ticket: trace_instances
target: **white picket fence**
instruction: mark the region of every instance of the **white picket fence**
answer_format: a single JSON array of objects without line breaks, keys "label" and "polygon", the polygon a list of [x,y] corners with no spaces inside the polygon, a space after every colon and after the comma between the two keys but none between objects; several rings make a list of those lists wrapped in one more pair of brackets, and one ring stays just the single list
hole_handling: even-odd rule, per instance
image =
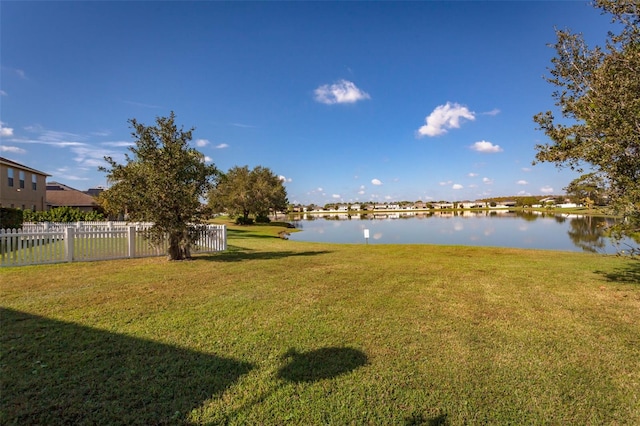
[{"label": "white picket fence", "polygon": [[[10,229],[0,230],[0,266],[16,266],[52,263],[160,256],[167,254],[168,240],[166,239],[160,243],[152,243],[148,237],[151,223],[101,222],[79,222],[77,223],[25,223],[21,229]],[[209,253],[227,250],[226,227],[222,225],[205,225],[199,232],[195,243],[192,247],[193,253]]]}]

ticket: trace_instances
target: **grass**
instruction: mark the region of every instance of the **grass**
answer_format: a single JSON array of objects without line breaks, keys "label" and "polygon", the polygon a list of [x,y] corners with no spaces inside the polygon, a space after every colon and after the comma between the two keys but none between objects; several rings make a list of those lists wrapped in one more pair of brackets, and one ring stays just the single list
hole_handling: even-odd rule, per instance
[{"label": "grass", "polygon": [[346,245],[291,242],[276,237],[282,228],[276,226],[230,227],[228,251],[180,263],[153,258],[9,268],[0,269],[1,340],[0,417],[1,424],[285,424],[640,424],[640,262],[612,256],[496,248],[414,245]]}]

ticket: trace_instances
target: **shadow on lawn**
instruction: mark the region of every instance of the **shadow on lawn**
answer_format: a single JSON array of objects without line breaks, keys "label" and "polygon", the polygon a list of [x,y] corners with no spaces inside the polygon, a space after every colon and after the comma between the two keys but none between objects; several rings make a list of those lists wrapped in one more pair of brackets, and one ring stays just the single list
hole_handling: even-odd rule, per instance
[{"label": "shadow on lawn", "polygon": [[619,268],[611,272],[597,271],[596,272],[604,276],[607,280],[618,283],[640,284],[640,261],[635,260],[631,260],[626,263],[624,267]]},{"label": "shadow on lawn", "polygon": [[254,367],[250,363],[187,350],[155,342],[121,335],[7,309],[0,309],[0,318],[2,323],[0,364],[1,378],[0,424],[180,424],[185,422],[187,414],[208,399],[221,393]]},{"label": "shadow on lawn", "polygon": [[[308,382],[309,383],[325,379],[331,379],[340,375],[345,374],[367,364],[368,360],[365,353],[356,349],[344,347],[329,347],[303,352],[299,352],[293,348],[288,350],[280,359],[286,363],[277,371],[277,378],[296,383]],[[268,398],[273,396],[278,389],[283,387],[284,383],[280,382],[273,387],[231,413],[227,418],[227,424],[241,413],[250,411],[254,407],[265,402]]]},{"label": "shadow on lawn", "polygon": [[209,255],[197,256],[195,259],[216,262],[236,262],[250,260],[259,260],[280,259],[289,257],[308,256],[322,255],[323,254],[332,253],[329,251],[304,251],[300,252],[296,251],[254,251],[243,249],[238,250],[237,248],[232,247],[227,251]]},{"label": "shadow on lawn", "polygon": [[230,239],[257,239],[255,238],[262,239],[268,239],[281,238],[276,235],[268,235],[249,230],[233,229],[227,229],[227,237]]},{"label": "shadow on lawn", "polygon": [[349,372],[367,364],[367,357],[365,353],[359,350],[351,348],[333,347],[328,347],[301,353],[292,348],[284,355],[284,359],[289,361],[278,372],[278,377],[293,382],[311,382],[320,380],[333,378]]},{"label": "shadow on lawn", "polygon": [[418,415],[413,415],[405,419],[404,424],[406,426],[445,426],[449,424],[448,419],[446,414],[439,415],[435,417],[428,418],[421,414],[416,414]]}]

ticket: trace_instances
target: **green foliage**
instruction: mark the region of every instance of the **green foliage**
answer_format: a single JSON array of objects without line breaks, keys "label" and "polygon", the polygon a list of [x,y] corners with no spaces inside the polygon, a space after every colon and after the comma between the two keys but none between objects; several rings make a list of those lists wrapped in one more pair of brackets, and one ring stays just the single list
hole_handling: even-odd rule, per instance
[{"label": "green foliage", "polygon": [[18,229],[22,227],[23,221],[23,212],[19,209],[12,208],[0,207],[0,229]]},{"label": "green foliage", "polygon": [[606,180],[602,175],[595,173],[588,173],[590,174],[583,175],[575,179],[564,189],[574,202],[579,203],[583,203],[591,208],[593,204],[600,205],[606,204],[604,198],[607,188]]},{"label": "green foliage", "polygon": [[154,222],[152,233],[156,240],[168,235],[169,241],[169,257],[173,260],[190,258],[190,247],[193,241],[190,225],[200,221],[204,213],[201,207],[201,198],[205,196],[218,172],[215,166],[206,164],[203,154],[188,145],[192,138],[193,128],[186,131],[175,124],[175,115],[172,111],[169,117],[157,117],[155,126],[146,126],[133,119],[129,120],[135,144],[130,150],[133,156],[126,155],[126,164],[120,165],[110,157],[105,157],[111,168],[102,168],[112,186],[101,194],[100,200],[103,207],[111,213],[125,212],[129,220]]},{"label": "green foliage", "polygon": [[231,217],[242,216],[242,223],[246,224],[251,214],[257,218],[267,217],[270,211],[286,210],[288,204],[286,190],[281,179],[268,168],[258,166],[251,170],[246,166],[242,167],[236,166],[221,176],[215,187],[208,194],[209,206],[213,211],[220,212],[226,211]]},{"label": "green foliage", "polygon": [[94,211],[84,212],[79,209],[66,206],[62,206],[53,208],[47,211],[36,211],[24,210],[23,215],[24,221],[29,222],[63,222],[61,223],[84,221],[100,221],[105,219],[102,213]]},{"label": "green foliage", "polygon": [[260,214],[256,216],[255,222],[258,223],[269,223],[271,222],[270,218],[266,215],[262,214]]},{"label": "green foliage", "polygon": [[254,224],[254,220],[255,219],[242,216],[237,216],[234,222],[237,225],[252,225]]},{"label": "green foliage", "polygon": [[618,230],[621,235],[640,231],[640,111],[640,3],[636,0],[617,1],[609,0],[597,0],[594,4],[604,12],[611,14],[612,20],[620,30],[619,34],[609,33],[605,47],[589,48],[580,34],[574,34],[567,30],[557,30],[556,56],[553,60],[548,81],[557,88],[552,96],[563,117],[558,120],[551,111],[537,114],[533,119],[550,139],[551,143],[537,145],[536,161],[554,163],[560,167],[566,166],[582,172],[587,167],[608,182],[607,194],[614,212],[622,216],[624,225]]}]

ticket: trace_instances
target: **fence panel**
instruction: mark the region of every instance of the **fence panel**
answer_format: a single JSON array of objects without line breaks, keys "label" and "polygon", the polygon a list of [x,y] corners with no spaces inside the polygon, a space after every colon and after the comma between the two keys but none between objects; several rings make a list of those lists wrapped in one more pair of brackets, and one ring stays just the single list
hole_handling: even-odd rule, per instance
[{"label": "fence panel", "polygon": [[[17,230],[0,230],[0,266],[14,266],[79,261],[87,261],[137,257],[165,256],[168,251],[168,239],[166,238],[159,242],[153,242],[150,237],[150,229],[152,225],[148,223],[128,224],[124,222],[84,222],[69,224],[28,224],[25,228]],[[199,229],[196,241],[191,248],[194,253],[208,253],[226,250],[226,227],[222,225],[208,225]]]},{"label": "fence panel", "polygon": [[28,265],[65,262],[64,236],[64,232],[25,232],[21,230],[9,230],[0,230],[0,266],[9,266]]},{"label": "fence panel", "polygon": [[129,257],[128,248],[128,234],[126,228],[110,229],[86,229],[75,232],[74,243],[74,252],[73,261],[79,261],[100,260],[124,258]]}]

